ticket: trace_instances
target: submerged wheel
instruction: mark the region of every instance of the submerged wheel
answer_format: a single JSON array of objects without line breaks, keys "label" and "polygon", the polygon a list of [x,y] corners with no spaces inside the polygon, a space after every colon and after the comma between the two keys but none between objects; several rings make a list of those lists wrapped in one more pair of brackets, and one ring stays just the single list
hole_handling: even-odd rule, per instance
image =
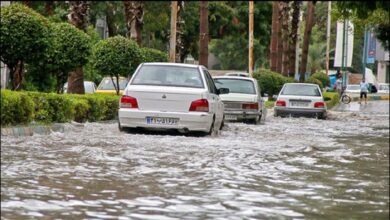
[{"label": "submerged wheel", "polygon": [[206,133],[206,135],[215,136],[217,135],[218,130],[215,129],[215,115],[213,118],[213,121],[210,128],[209,132]]}]

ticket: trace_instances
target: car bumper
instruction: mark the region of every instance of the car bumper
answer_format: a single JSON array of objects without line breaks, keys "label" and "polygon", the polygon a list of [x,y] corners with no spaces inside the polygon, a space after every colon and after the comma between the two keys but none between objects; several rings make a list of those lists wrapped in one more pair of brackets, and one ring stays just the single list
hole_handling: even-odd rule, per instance
[{"label": "car bumper", "polygon": [[286,116],[290,115],[293,116],[309,116],[314,117],[319,116],[326,117],[327,112],[326,109],[322,108],[316,109],[296,108],[286,108],[274,107],[275,115]]},{"label": "car bumper", "polygon": [[259,116],[261,116],[261,112],[251,111],[230,110],[225,110],[224,113],[225,117],[225,121],[239,121],[249,119],[255,119]]},{"label": "car bumper", "polygon": [[[171,112],[149,111],[143,111],[131,109],[119,109],[118,114],[119,122],[121,127],[136,128],[147,128],[168,129],[173,129],[186,132],[189,131],[198,131],[207,132],[210,130],[211,124],[213,120],[213,116],[211,113],[199,112],[192,112],[188,113],[180,112]],[[175,118],[179,119],[178,123],[173,125],[167,124],[148,124],[146,118],[149,117],[154,117]]]}]

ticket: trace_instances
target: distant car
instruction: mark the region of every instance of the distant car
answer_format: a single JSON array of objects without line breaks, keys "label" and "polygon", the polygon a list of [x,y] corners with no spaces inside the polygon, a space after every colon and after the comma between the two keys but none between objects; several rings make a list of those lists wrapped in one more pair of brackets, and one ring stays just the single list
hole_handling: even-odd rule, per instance
[{"label": "distant car", "polygon": [[[98,87],[96,91],[96,93],[107,94],[116,94],[116,90],[112,81],[111,77],[104,77]],[[127,78],[123,77],[119,77],[119,87],[120,91],[119,92],[121,96],[128,82]],[[116,77],[113,77],[115,85],[116,85]]]},{"label": "distant car", "polygon": [[217,88],[229,88],[229,94],[224,94],[220,96],[225,106],[225,121],[241,121],[252,122],[256,124],[259,123],[261,118],[265,118],[266,114],[266,110],[263,98],[262,98],[260,93],[260,89],[256,80],[252,78],[239,76],[217,76],[213,78]]},{"label": "distant car", "polygon": [[123,95],[120,100],[119,117],[119,131],[128,130],[128,128],[175,129],[182,133],[193,132],[203,132],[203,134],[216,134],[222,126],[224,110],[224,106],[219,95],[228,93],[228,89],[224,88],[217,89],[211,76],[207,69],[203,66],[199,65],[171,63],[143,63],[137,68],[125,90]]},{"label": "distant car", "polygon": [[229,72],[224,75],[226,76],[238,76],[245,77],[249,77],[249,73],[241,72]]},{"label": "distant car", "polygon": [[351,84],[347,85],[346,90],[345,88],[345,93],[360,93],[360,85],[358,84]]},{"label": "distant car", "polygon": [[[87,94],[92,94],[96,92],[96,84],[94,82],[90,81],[84,81],[84,86],[86,95]],[[63,89],[65,94],[66,92],[67,94],[68,84],[68,83],[65,83]]]},{"label": "distant car", "polygon": [[386,83],[379,83],[378,85],[378,89],[377,93],[380,94],[385,94],[389,95],[389,92],[390,84]]},{"label": "distant car", "polygon": [[287,115],[296,116],[305,116],[316,117],[324,120],[327,116],[327,109],[321,90],[319,86],[315,84],[305,83],[286,83],[282,88],[275,102],[274,107],[274,116],[289,116]]}]

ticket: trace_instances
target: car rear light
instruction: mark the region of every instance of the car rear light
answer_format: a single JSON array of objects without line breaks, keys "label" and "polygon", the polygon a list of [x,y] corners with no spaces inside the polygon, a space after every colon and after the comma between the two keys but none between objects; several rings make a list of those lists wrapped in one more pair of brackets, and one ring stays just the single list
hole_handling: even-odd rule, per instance
[{"label": "car rear light", "polygon": [[276,100],[276,106],[286,106],[286,102],[282,100],[278,100],[277,102]]},{"label": "car rear light", "polygon": [[120,104],[120,108],[138,108],[138,106],[137,99],[133,97],[124,95],[124,96],[121,97]]},{"label": "car rear light", "polygon": [[315,102],[314,105],[315,108],[324,108],[325,107],[325,103],[323,102]]},{"label": "car rear light", "polygon": [[190,107],[189,111],[204,112],[208,112],[209,110],[209,104],[207,100],[208,99],[198,99],[200,100],[196,100],[192,102]]},{"label": "car rear light", "polygon": [[258,103],[246,103],[242,105],[242,108],[245,109],[249,109],[258,110],[259,106]]}]

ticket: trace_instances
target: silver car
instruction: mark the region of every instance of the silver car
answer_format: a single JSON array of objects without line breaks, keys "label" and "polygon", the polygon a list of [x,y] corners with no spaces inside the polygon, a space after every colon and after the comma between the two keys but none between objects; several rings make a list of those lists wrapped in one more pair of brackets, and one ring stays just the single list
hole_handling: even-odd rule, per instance
[{"label": "silver car", "polygon": [[261,119],[265,119],[266,115],[266,110],[263,98],[261,96],[261,92],[257,82],[254,78],[245,77],[241,76],[217,76],[213,78],[217,88],[229,88],[229,94],[224,94],[220,96],[225,105],[225,121],[237,121],[252,122],[258,124]]},{"label": "silver car", "polygon": [[169,63],[143,63],[136,70],[126,88],[123,95],[120,100],[119,117],[119,130],[126,130],[129,128],[174,129],[184,133],[197,131],[212,135],[217,134],[222,125],[224,108],[220,95],[228,92],[228,88],[217,89],[211,76],[208,71],[204,66],[198,65]]},{"label": "silver car", "polygon": [[274,116],[289,116],[287,115],[296,116],[312,116],[323,119],[327,118],[327,108],[321,90],[319,86],[315,84],[303,83],[286,83],[282,88],[275,102],[274,107]]}]

